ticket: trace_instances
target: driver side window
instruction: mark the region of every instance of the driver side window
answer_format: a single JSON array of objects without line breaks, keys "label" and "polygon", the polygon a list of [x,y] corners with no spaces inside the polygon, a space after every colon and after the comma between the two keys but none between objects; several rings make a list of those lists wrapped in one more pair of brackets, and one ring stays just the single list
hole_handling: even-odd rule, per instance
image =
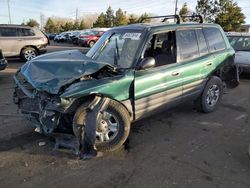
[{"label": "driver side window", "polygon": [[155,67],[162,66],[170,64],[176,63],[176,38],[175,31],[169,31],[167,32],[153,35],[151,39],[146,46],[146,47],[143,58],[149,57],[153,57],[155,60]]}]

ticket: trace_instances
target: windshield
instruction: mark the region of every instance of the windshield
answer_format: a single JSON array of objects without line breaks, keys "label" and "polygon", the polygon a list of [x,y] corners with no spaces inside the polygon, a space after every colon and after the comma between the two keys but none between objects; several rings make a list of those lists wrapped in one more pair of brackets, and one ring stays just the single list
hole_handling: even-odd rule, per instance
[{"label": "windshield", "polygon": [[132,66],[140,41],[141,41],[142,33],[137,31],[115,31],[117,32],[112,31],[108,31],[102,36],[94,46],[94,47],[90,49],[88,53],[86,55],[99,62],[102,62],[107,63],[113,66],[123,68],[129,68]]},{"label": "windshield", "polygon": [[250,51],[250,37],[246,36],[232,36],[228,37],[230,43],[233,48],[238,51]]}]

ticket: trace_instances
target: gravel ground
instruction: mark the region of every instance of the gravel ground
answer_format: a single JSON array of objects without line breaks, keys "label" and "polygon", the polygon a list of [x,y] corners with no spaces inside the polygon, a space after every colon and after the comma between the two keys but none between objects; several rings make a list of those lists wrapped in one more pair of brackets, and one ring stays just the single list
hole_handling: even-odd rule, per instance
[{"label": "gravel ground", "polygon": [[[54,144],[52,139],[35,133],[29,123],[21,116],[16,116],[17,110],[12,101],[12,96],[14,85],[12,77],[17,68],[24,64],[17,59],[10,59],[8,68],[0,73],[0,86],[1,90],[0,103],[1,112],[0,117],[0,187],[117,187],[186,187],[209,188],[213,187],[238,188],[250,187],[250,160],[247,154],[248,143],[250,142],[250,122],[249,118],[250,110],[250,76],[242,78],[240,86],[224,96],[222,104],[216,113],[204,114],[196,112],[190,104],[186,104],[174,109],[134,123],[130,136],[124,148],[112,153],[105,153],[103,157],[97,158],[90,161],[77,160],[71,151],[65,150],[53,150]],[[75,48],[63,46],[52,46],[48,47],[48,52]],[[38,146],[39,142],[45,142],[45,146]],[[81,48],[84,52],[88,49]]]}]

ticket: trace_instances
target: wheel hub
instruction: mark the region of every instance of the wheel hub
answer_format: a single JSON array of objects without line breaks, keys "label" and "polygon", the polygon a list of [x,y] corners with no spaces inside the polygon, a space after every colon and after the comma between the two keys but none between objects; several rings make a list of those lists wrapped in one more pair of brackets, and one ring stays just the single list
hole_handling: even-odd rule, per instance
[{"label": "wheel hub", "polygon": [[217,102],[219,98],[220,93],[219,89],[217,85],[214,85],[210,87],[207,93],[206,101],[209,106],[214,106]]},{"label": "wheel hub", "polygon": [[97,131],[100,132],[104,132],[108,131],[108,125],[106,121],[102,120],[101,121],[97,127]]},{"label": "wheel hub", "polygon": [[99,143],[111,141],[117,136],[119,127],[119,123],[118,120],[114,114],[108,112],[104,112],[102,115],[100,122],[97,124],[96,131],[96,136],[97,142],[101,142]]}]

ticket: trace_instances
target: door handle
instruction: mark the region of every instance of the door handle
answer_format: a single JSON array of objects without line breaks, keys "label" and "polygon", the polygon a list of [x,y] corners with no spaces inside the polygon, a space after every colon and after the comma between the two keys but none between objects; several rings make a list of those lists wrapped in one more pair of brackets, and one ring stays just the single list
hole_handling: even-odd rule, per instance
[{"label": "door handle", "polygon": [[18,41],[23,41],[23,39],[18,39]]},{"label": "door handle", "polygon": [[178,72],[172,72],[171,76],[172,75],[173,76],[177,76],[181,74]]},{"label": "door handle", "polygon": [[214,63],[210,62],[209,62],[205,65],[210,66]]}]

